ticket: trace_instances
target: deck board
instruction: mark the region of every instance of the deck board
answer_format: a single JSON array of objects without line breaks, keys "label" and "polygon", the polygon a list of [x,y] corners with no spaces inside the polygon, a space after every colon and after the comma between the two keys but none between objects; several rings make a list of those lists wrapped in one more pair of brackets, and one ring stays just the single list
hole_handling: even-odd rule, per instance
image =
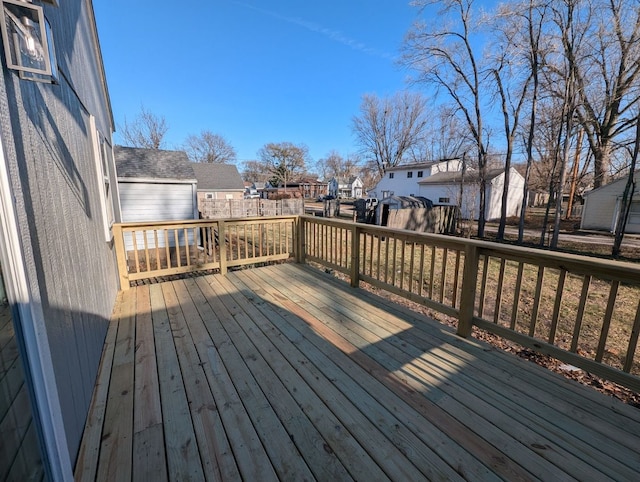
[{"label": "deck board", "polygon": [[285,264],[138,287],[124,293],[114,313],[76,471],[76,480],[480,480],[610,480],[633,479],[640,471],[640,411],[476,340],[456,337],[452,330],[417,313],[304,266]]}]

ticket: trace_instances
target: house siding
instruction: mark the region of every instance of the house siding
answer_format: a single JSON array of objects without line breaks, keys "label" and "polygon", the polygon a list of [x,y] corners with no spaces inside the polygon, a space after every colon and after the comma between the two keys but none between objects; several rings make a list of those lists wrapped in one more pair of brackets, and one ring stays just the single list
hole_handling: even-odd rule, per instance
[{"label": "house siding", "polygon": [[46,339],[49,346],[70,460],[75,460],[91,398],[106,333],[118,286],[113,248],[105,239],[98,182],[90,129],[90,114],[95,116],[98,129],[107,140],[111,140],[112,124],[109,102],[102,81],[101,66],[94,53],[97,48],[91,3],[80,0],[64,0],[59,8],[44,8],[51,23],[61,72],[58,86],[20,80],[16,72],[4,68],[0,83],[0,124],[6,166],[10,179],[32,303],[37,304],[44,319],[35,321],[46,326]]},{"label": "house siding", "polygon": [[194,219],[197,213],[195,206],[195,184],[189,183],[144,183],[119,181],[120,195],[123,222],[160,221]]},{"label": "house siding", "polygon": [[[612,231],[615,226],[615,220],[614,218],[617,214],[617,206],[623,194],[626,183],[626,179],[619,179],[609,184],[586,193],[584,197],[585,201],[582,214],[581,223],[581,229],[592,230],[601,230]],[[628,221],[626,229],[627,233],[640,233],[640,225]],[[636,182],[639,180],[640,176],[636,175]],[[636,193],[634,200],[639,195]]]}]

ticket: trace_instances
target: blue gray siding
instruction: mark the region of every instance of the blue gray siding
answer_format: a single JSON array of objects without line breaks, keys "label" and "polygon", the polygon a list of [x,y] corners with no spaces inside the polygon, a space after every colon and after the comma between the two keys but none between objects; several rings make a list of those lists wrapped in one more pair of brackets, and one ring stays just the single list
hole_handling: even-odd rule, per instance
[{"label": "blue gray siding", "polygon": [[52,27],[61,75],[59,86],[20,80],[17,74],[4,68],[0,83],[0,126],[23,246],[32,300],[42,306],[71,461],[75,460],[88,410],[104,340],[117,289],[113,247],[105,241],[96,170],[90,132],[90,115],[95,116],[98,129],[110,143],[113,124],[99,57],[90,0],[63,0],[58,8],[45,8]]}]

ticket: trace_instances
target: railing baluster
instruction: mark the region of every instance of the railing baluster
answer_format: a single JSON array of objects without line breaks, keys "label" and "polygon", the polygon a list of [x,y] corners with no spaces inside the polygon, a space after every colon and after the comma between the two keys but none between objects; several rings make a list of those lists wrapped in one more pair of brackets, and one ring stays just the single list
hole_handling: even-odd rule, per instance
[{"label": "railing baluster", "polygon": [[425,250],[425,245],[421,243],[420,254],[419,276],[418,283],[418,296],[422,296],[423,292],[424,276],[424,272]]},{"label": "railing baluster", "polygon": [[542,291],[544,276],[545,269],[542,265],[538,269],[538,273],[535,292],[532,313],[529,330],[529,336],[534,338],[538,315],[538,314]]},{"label": "railing baluster", "polygon": [[627,347],[626,355],[623,368],[624,372],[630,373],[633,366],[635,354],[637,348],[640,331],[640,299],[638,305],[636,309],[636,314],[633,326],[631,332],[629,343]]},{"label": "railing baluster", "polygon": [[154,229],[153,233],[154,233],[155,252],[156,262],[156,269],[159,270],[161,269],[160,255],[159,246],[158,234],[158,230]]},{"label": "railing baluster", "polygon": [[461,251],[457,249],[456,254],[455,269],[454,273],[453,288],[452,307],[456,308],[457,301],[459,281],[460,266],[461,258]]},{"label": "railing baluster", "polygon": [[498,324],[501,312],[502,290],[503,286],[506,261],[505,259],[501,259],[500,266],[498,281],[496,291],[496,297],[493,320],[494,324]]},{"label": "railing baluster", "polygon": [[440,297],[439,299],[440,303],[444,303],[446,284],[447,265],[448,261],[448,248],[443,248],[442,265],[441,271],[440,288]]},{"label": "railing baluster", "polygon": [[488,271],[489,259],[489,255],[485,254],[483,257],[483,271],[482,276],[480,293],[479,300],[479,317],[482,318],[484,317],[484,306],[487,282]]},{"label": "railing baluster", "polygon": [[135,268],[136,273],[140,273],[141,272],[140,267],[138,250],[137,235],[137,231],[132,231],[133,248],[134,252]]},{"label": "railing baluster", "polygon": [[435,244],[431,249],[430,272],[429,295],[429,299],[433,299],[434,282],[435,278],[436,255],[436,249]]},{"label": "railing baluster", "polygon": [[518,264],[518,269],[516,277],[512,310],[510,325],[510,329],[513,330],[515,329],[517,319],[519,302],[520,295],[522,283],[522,279],[524,270],[524,263],[520,262]]},{"label": "railing baluster", "polygon": [[595,358],[596,362],[601,362],[603,358],[612,317],[619,286],[619,282],[615,280],[611,282],[610,292],[604,317]]},{"label": "railing baluster", "polygon": [[416,243],[412,241],[411,245],[410,254],[409,281],[409,285],[408,290],[409,292],[413,292],[414,282],[414,275],[415,255],[415,251]]},{"label": "railing baluster", "polygon": [[575,353],[577,350],[577,346],[581,329],[583,317],[588,296],[589,286],[590,288],[591,276],[589,275],[584,275],[583,283],[578,309],[577,311],[570,351]]},{"label": "railing baluster", "polygon": [[558,280],[558,283],[556,289],[556,300],[555,300],[552,318],[548,340],[549,343],[553,344],[555,341],[555,339],[559,317],[566,275],[566,269],[561,269]]}]

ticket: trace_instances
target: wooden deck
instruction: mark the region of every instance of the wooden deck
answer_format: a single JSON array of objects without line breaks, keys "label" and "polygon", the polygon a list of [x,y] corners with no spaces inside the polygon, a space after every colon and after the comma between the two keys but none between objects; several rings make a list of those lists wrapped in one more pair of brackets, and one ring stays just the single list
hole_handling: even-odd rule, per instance
[{"label": "wooden deck", "polygon": [[477,341],[459,338],[447,327],[302,265],[287,264],[138,287],[121,294],[108,332],[101,369],[76,469],[77,480],[246,480],[250,481],[279,480],[401,480],[637,480],[640,472],[640,411]]}]

